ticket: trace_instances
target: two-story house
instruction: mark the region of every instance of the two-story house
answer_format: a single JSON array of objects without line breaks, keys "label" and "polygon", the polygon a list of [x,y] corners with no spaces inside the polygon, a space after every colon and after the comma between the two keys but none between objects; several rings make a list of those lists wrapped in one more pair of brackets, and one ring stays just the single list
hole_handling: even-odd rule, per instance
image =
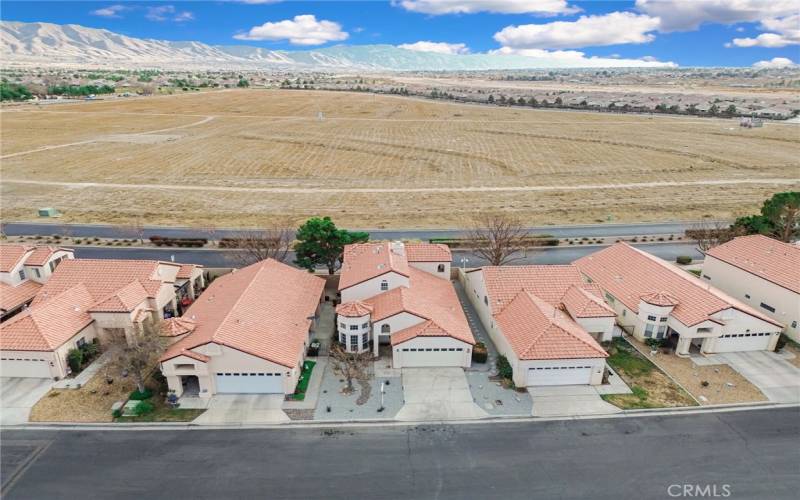
[{"label": "two-story house", "polygon": [[75,258],[73,250],[65,248],[46,246],[9,245],[0,245],[0,321],[4,321],[19,312],[30,304],[36,294],[62,260]]}]

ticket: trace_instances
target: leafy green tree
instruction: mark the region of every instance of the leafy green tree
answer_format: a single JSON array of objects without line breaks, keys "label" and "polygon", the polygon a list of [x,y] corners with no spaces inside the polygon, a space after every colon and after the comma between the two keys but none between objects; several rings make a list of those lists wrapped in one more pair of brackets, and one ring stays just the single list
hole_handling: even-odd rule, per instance
[{"label": "leafy green tree", "polygon": [[369,234],[365,232],[352,232],[337,228],[333,221],[328,217],[321,218],[315,217],[305,222],[298,230],[296,235],[297,243],[295,247],[296,257],[295,264],[310,271],[314,270],[317,265],[323,265],[327,267],[329,274],[333,275],[337,269],[341,266],[344,248],[347,244],[366,242],[369,238]]},{"label": "leafy green tree", "polygon": [[493,104],[495,101],[495,100],[494,96],[490,94],[487,101],[489,104]]},{"label": "leafy green tree", "polygon": [[719,114],[719,106],[716,104],[712,104],[709,109],[708,112],[710,115],[715,115]]},{"label": "leafy green tree", "polygon": [[29,90],[24,86],[16,84],[11,84],[5,81],[0,84],[0,101],[5,101],[10,100],[14,101],[30,99],[32,96]]},{"label": "leafy green tree", "polygon": [[531,97],[529,100],[528,104],[532,107],[537,107],[539,103],[538,102],[534,97]]},{"label": "leafy green tree", "polygon": [[728,106],[725,111],[725,114],[729,116],[733,116],[736,115],[737,111],[737,109],[735,105],[732,104]]},{"label": "leafy green tree", "polygon": [[762,216],[766,219],[771,227],[772,234],[782,241],[787,242],[791,241],[800,235],[800,192],[784,192],[782,193],[777,193],[771,198],[765,201],[762,207],[761,212]]},{"label": "leafy green tree", "polygon": [[237,84],[237,87],[242,88],[250,87],[248,86],[250,85],[248,80],[242,77],[241,76]]}]

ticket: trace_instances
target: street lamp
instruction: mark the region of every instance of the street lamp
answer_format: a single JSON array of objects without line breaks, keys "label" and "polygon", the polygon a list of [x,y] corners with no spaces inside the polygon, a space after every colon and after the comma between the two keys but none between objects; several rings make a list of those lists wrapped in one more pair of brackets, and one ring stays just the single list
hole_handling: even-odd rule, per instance
[{"label": "street lamp", "polygon": [[465,270],[466,266],[466,265],[469,261],[469,259],[465,257],[461,257],[463,258],[460,258],[460,262],[462,265],[462,270]]}]

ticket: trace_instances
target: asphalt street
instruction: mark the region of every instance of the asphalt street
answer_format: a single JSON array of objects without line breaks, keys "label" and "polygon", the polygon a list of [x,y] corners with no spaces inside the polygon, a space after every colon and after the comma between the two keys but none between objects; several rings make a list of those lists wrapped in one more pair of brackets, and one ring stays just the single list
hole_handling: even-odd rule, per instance
[{"label": "asphalt street", "polygon": [[[662,223],[605,224],[530,227],[530,232],[537,234],[547,234],[559,238],[652,235],[671,234],[680,235],[696,223],[691,222],[668,222]],[[3,232],[9,236],[30,235],[67,235],[75,237],[123,238],[137,238],[139,233],[128,227],[97,224],[74,224],[23,222],[7,222],[2,224]],[[155,235],[170,237],[234,237],[242,233],[242,229],[214,229],[210,236],[209,229],[182,227],[163,227],[147,226],[142,229],[145,238]],[[396,230],[362,229],[370,233],[372,239],[414,239],[427,240],[431,238],[446,238],[463,236],[463,231],[456,229],[428,230]]]},{"label": "asphalt street", "polygon": [[[572,421],[311,429],[84,431],[57,430],[5,431],[0,434],[5,499],[251,499],[509,499],[661,499],[710,496],[738,499],[795,499],[800,488],[799,446],[800,418],[797,408],[689,415]],[[687,485],[694,495],[685,494]]]}]

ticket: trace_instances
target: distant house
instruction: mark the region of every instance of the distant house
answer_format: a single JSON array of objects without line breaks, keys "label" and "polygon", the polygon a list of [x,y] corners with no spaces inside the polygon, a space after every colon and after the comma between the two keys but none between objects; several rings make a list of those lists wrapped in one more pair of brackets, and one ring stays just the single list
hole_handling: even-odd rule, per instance
[{"label": "distant house", "polygon": [[602,298],[602,292],[597,285],[584,283],[577,268],[571,265],[533,265],[525,266],[482,267],[466,272],[466,286],[470,299],[499,352],[507,358],[512,367],[514,384],[521,386],[602,384],[607,354],[598,342],[612,340],[616,313]]},{"label": "distant house", "polygon": [[161,368],[169,387],[177,396],[188,395],[207,397],[220,393],[292,394],[296,388],[322,299],[324,280],[305,271],[291,267],[271,259],[267,259],[217,278],[180,318],[168,320],[165,334],[179,338],[160,358]]},{"label": "distant house", "polygon": [[753,235],[740,237],[707,251],[703,266],[702,277],[710,283],[757,309],[785,326],[786,335],[796,341],[800,341],[800,246],[785,243],[762,235]]},{"label": "distant house", "polygon": [[393,368],[447,366],[470,367],[472,346],[476,343],[450,279],[451,252],[447,246],[432,244],[405,244],[401,242],[386,242],[348,245],[345,250],[339,286],[342,302],[337,308],[337,325],[340,343],[350,352],[366,352],[371,349],[375,356],[379,356],[381,344],[390,348]]},{"label": "distant house", "polygon": [[36,294],[62,260],[75,258],[73,250],[65,248],[45,246],[11,245],[0,245],[0,321],[4,321],[19,312],[31,302]]},{"label": "distant house", "polygon": [[692,349],[700,353],[717,353],[774,349],[783,326],[767,315],[713,287],[710,283],[643,251],[624,243],[618,243],[573,262],[587,281],[598,285],[604,292],[606,300],[616,311],[618,324],[639,340],[656,339],[669,339],[676,347],[676,354],[687,357]]}]

